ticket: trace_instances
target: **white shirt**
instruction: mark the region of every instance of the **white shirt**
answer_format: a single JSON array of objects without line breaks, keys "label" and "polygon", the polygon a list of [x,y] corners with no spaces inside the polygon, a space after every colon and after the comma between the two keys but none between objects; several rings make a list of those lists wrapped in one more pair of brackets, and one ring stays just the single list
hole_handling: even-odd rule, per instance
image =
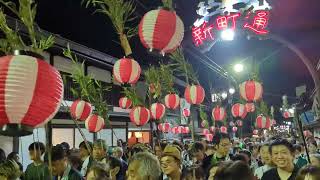
[{"label": "white shirt", "polygon": [[88,156],[84,161],[82,165],[81,171],[80,171],[83,176],[85,176],[87,172],[88,168],[87,165],[88,167],[90,156]]},{"label": "white shirt", "polygon": [[272,168],[273,167],[268,166],[270,165],[265,165],[260,167],[259,167],[255,170],[254,175],[259,179],[261,179],[264,173]]}]

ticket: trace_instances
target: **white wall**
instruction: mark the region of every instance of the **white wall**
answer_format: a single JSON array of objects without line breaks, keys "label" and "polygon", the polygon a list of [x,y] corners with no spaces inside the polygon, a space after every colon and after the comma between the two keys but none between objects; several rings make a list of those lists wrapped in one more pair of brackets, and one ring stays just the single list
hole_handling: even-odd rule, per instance
[{"label": "white wall", "polygon": [[12,137],[2,136],[0,134],[0,148],[4,150],[6,154],[6,156],[10,153],[12,152],[13,148],[13,139]]}]

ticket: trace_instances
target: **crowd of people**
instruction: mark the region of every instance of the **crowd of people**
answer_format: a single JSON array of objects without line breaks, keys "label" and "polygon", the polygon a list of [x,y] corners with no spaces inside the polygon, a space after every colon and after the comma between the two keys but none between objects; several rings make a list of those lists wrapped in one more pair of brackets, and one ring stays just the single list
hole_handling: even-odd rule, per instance
[{"label": "crowd of people", "polygon": [[18,153],[12,152],[7,157],[2,149],[0,149],[0,180],[15,180],[19,179],[28,180],[80,180],[84,179],[89,180],[193,180],[261,180],[320,180],[320,155],[318,152],[317,144],[315,140],[311,138],[307,140],[310,163],[309,163],[306,151],[303,145],[292,139],[278,138],[271,138],[262,142],[253,142],[248,138],[242,141],[230,139],[229,134],[217,133],[213,138],[212,143],[205,140],[194,142],[184,142],[163,140],[155,143],[153,148],[147,144],[136,144],[131,147],[128,147],[120,141],[116,147],[108,147],[104,139],[99,139],[92,143],[85,141],[81,142],[77,149],[71,149],[67,143],[62,143],[52,147],[50,151],[46,150],[44,144],[40,142],[31,143],[28,149],[30,158],[33,162],[26,167],[24,172]]}]

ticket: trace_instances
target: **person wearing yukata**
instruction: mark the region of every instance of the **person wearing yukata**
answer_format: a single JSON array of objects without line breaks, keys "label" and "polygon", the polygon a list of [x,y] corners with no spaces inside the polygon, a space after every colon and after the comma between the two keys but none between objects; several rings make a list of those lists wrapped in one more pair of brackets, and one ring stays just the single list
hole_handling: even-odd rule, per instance
[{"label": "person wearing yukata", "polygon": [[43,143],[39,142],[35,142],[31,144],[30,144],[28,149],[29,151],[30,158],[33,162],[27,166],[27,168],[24,174],[24,180],[50,180],[49,171],[48,167],[41,158],[45,151],[45,147]]},{"label": "person wearing yukata", "polygon": [[275,164],[276,168],[273,168],[268,171],[264,173],[261,179],[264,180],[271,180],[269,179],[276,180],[295,180],[296,177],[299,169],[294,165],[294,154],[295,152],[292,144],[285,139],[276,139],[270,144],[269,149],[269,151],[271,155],[272,161]]},{"label": "person wearing yukata", "polygon": [[80,171],[83,176],[85,177],[87,174],[88,169],[91,167],[93,160],[94,159],[90,156],[90,152],[92,152],[92,143],[88,141],[87,144],[88,142],[88,148],[87,146],[85,142],[86,141],[84,141],[79,144],[80,156],[82,162],[81,171]]},{"label": "person wearing yukata", "polygon": [[53,176],[55,176],[54,180],[84,180],[83,176],[78,171],[71,167],[71,166],[68,162],[67,154],[66,153],[64,149],[61,145],[57,145],[52,148],[51,158],[52,164],[52,172]]}]

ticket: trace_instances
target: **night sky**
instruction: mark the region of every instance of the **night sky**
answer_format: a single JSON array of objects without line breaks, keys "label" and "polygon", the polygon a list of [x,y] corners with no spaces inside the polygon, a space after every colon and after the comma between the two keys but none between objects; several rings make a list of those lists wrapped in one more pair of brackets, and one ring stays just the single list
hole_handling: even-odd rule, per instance
[{"label": "night sky", "polygon": [[[250,58],[258,62],[265,60],[260,69],[260,75],[264,85],[265,93],[264,100],[271,104],[275,104],[279,105],[281,102],[281,95],[286,94],[290,96],[295,96],[295,87],[300,85],[307,84],[309,90],[313,90],[313,82],[304,64],[289,50],[277,43],[269,40],[250,40],[243,39],[224,43],[218,43],[208,52],[205,55],[223,67],[228,67],[238,59],[243,59]],[[93,14],[94,9],[87,9],[80,4],[81,0],[55,0],[53,1],[43,0],[38,2],[38,12],[36,21],[40,27],[48,31],[84,45],[104,52],[115,57],[122,57],[123,53],[118,43],[118,37],[113,28],[109,19],[104,14]],[[318,9],[320,2],[316,0],[300,1],[302,0],[268,0],[272,7],[269,27],[271,32],[282,36],[294,43],[297,46],[316,64],[319,58],[320,36],[320,12]],[[196,17],[196,9],[197,1],[193,0],[176,0],[176,8],[177,14],[183,19],[185,26],[185,36],[184,45],[190,45],[191,41],[191,33],[190,28]],[[225,80],[209,69],[192,56],[187,54],[187,57],[194,66],[200,77],[201,82],[205,87],[209,87],[208,80],[215,88],[227,87]],[[131,42],[134,51],[139,58],[138,61],[144,65],[155,63],[157,59],[156,57],[147,55],[147,50],[143,48],[138,38],[133,38]],[[160,0],[135,0],[137,7],[137,12],[138,20],[149,10],[156,8],[160,5]],[[244,80],[248,78],[246,74],[238,76],[240,80]]]}]

